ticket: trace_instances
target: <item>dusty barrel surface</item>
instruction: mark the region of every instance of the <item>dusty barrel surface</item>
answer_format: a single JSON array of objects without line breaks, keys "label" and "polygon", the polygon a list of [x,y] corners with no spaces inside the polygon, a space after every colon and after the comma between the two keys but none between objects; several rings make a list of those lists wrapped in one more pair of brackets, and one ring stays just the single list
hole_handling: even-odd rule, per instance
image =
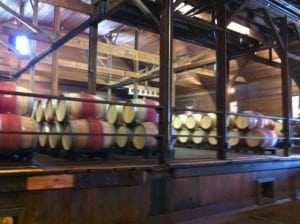
[{"label": "dusty barrel surface", "polygon": [[[133,145],[135,149],[140,150],[144,149],[145,148],[152,148],[157,146],[157,140],[155,136],[153,136],[159,134],[158,128],[156,123],[152,122],[143,122],[143,123],[136,126],[133,131],[132,142]],[[146,136],[133,136],[137,134],[144,135]]]},{"label": "dusty barrel surface", "polygon": [[185,114],[178,114],[173,116],[175,117],[172,120],[172,127],[176,129],[180,129],[186,126],[185,125],[187,119],[187,115]]},{"label": "dusty barrel surface", "polygon": [[45,116],[47,101],[49,100],[45,99],[39,99],[36,104],[35,113],[35,120],[40,123],[41,122],[45,121]]},{"label": "dusty barrel surface", "polygon": [[191,130],[190,130],[186,128],[183,128],[178,131],[177,139],[179,143],[190,143],[192,139],[192,135]]},{"label": "dusty barrel surface", "polygon": [[158,122],[158,113],[155,108],[149,107],[142,107],[130,105],[131,104],[137,104],[153,106],[158,106],[159,105],[157,101],[155,101],[148,99],[132,99],[128,101],[128,104],[123,106],[123,110],[122,117],[123,121],[127,124],[131,124],[137,122],[137,123],[148,122]]},{"label": "dusty barrel surface", "polygon": [[266,119],[260,116],[264,116],[261,113],[253,111],[243,111],[242,113],[245,115],[239,115],[237,116],[235,121],[236,123],[236,127],[241,130],[251,129],[260,128],[264,128],[266,123]]},{"label": "dusty barrel surface", "polygon": [[125,125],[121,125],[116,129],[116,133],[120,135],[117,135],[116,138],[116,144],[119,148],[123,148],[129,145],[129,144],[132,140],[132,129],[128,127]]},{"label": "dusty barrel surface", "polygon": [[276,132],[274,130],[266,129],[253,129],[249,131],[248,130],[247,136],[246,143],[248,147],[253,148],[257,147],[266,148],[270,148],[276,146],[278,140],[278,136]]},{"label": "dusty barrel surface", "polygon": [[218,141],[217,135],[218,133],[217,134],[217,129],[212,129],[214,130],[210,130],[208,133],[208,143],[211,145],[217,145]]},{"label": "dusty barrel surface", "polygon": [[56,120],[56,114],[55,116],[57,104],[58,100],[56,99],[47,99],[46,103],[46,107],[44,112],[45,120],[49,122],[52,122]]},{"label": "dusty barrel surface", "polygon": [[123,122],[122,115],[123,109],[123,105],[116,105],[110,104],[112,105],[109,105],[107,110],[106,117],[107,122],[109,122],[111,124],[121,124]]},{"label": "dusty barrel surface", "polygon": [[62,95],[65,97],[74,98],[84,100],[83,101],[82,101],[62,99],[58,100],[56,110],[56,116],[58,121],[64,121],[68,119],[70,120],[77,119],[96,119],[105,118],[106,114],[107,106],[107,104],[105,104],[97,102],[90,102],[84,101],[85,100],[92,101],[103,100],[102,98],[97,96],[82,92],[80,93],[66,93]]},{"label": "dusty barrel surface", "polygon": [[234,147],[240,145],[244,142],[244,139],[240,138],[244,135],[243,134],[240,130],[236,129],[232,129],[228,131],[228,141],[229,145]]},{"label": "dusty barrel surface", "polygon": [[50,125],[50,132],[52,133],[54,133],[49,135],[49,145],[51,149],[57,149],[61,148],[62,144],[61,142],[62,140],[63,128],[61,124],[58,122],[56,121]]},{"label": "dusty barrel surface", "polygon": [[41,124],[40,131],[43,132],[39,134],[39,145],[41,148],[45,148],[48,147],[49,143],[49,138],[50,126],[47,122],[44,122]]},{"label": "dusty barrel surface", "polygon": [[185,123],[186,128],[187,128],[192,130],[197,128],[200,127],[200,123],[201,117],[203,115],[194,113],[189,115],[188,115],[186,120]]},{"label": "dusty barrel surface", "polygon": [[[34,101],[34,97],[17,95],[7,94],[0,94],[0,113],[9,113],[21,115],[31,115],[33,109]],[[25,88],[15,85],[17,84],[4,82],[5,83],[0,83],[0,89],[5,91],[9,91],[17,93],[31,93],[31,91]]]},{"label": "dusty barrel surface", "polygon": [[[0,114],[0,130],[4,132],[0,134],[0,150],[5,151],[16,151],[30,149],[36,149],[38,142],[38,132],[40,131],[39,124],[33,119],[28,117],[11,114]],[[37,132],[37,134],[28,134],[25,132]],[[5,132],[17,132],[15,133],[3,133]]]},{"label": "dusty barrel surface", "polygon": [[116,131],[114,126],[105,121],[88,119],[80,119],[78,120],[69,120],[65,126],[62,137],[62,141],[63,149],[67,151],[72,149],[75,150],[96,151],[113,146],[115,142],[115,136],[109,135],[104,134],[115,134]]},{"label": "dusty barrel surface", "polygon": [[214,113],[207,113],[203,115],[200,121],[200,126],[205,130],[211,130],[215,128],[217,123],[217,115]]},{"label": "dusty barrel surface", "polygon": [[207,139],[207,134],[203,129],[199,128],[195,129],[192,133],[192,142],[195,144],[199,144],[204,143]]}]

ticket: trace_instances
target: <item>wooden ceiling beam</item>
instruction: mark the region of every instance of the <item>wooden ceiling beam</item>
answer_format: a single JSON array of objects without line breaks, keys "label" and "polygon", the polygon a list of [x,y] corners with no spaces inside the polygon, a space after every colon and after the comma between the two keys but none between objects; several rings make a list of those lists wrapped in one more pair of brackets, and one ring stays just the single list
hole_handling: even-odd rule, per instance
[{"label": "wooden ceiling beam", "polygon": [[24,20],[20,15],[10,8],[5,4],[0,1],[0,7],[4,9],[7,12],[13,16],[21,23],[31,30],[32,32],[37,33],[39,32],[39,28],[36,26]]},{"label": "wooden ceiling beam", "polygon": [[[204,75],[210,77],[215,77],[215,71],[214,71],[210,69],[201,68],[197,68],[189,71],[192,72],[196,72],[197,74]],[[229,74],[229,79],[232,80],[235,78],[236,83],[237,82],[246,82],[245,78],[239,76],[239,77],[235,77],[235,76],[234,74]]]},{"label": "wooden ceiling beam", "polygon": [[236,18],[237,15],[244,9],[247,4],[249,0],[244,0],[243,2],[237,10],[235,10],[233,14],[228,18],[226,22],[225,26],[226,28],[228,24],[235,18]]},{"label": "wooden ceiling beam", "polygon": [[81,33],[86,29],[92,25],[97,24],[110,16],[117,11],[126,4],[127,4],[129,0],[116,0],[112,2],[110,0],[109,3],[105,8],[105,12],[98,14],[95,16],[91,17],[79,25],[62,37],[56,41],[57,42],[52,43],[50,47],[46,49],[38,55],[36,57],[32,58],[30,62],[18,71],[11,76],[10,80],[15,80],[19,78],[20,76],[37,63],[51,53],[60,47],[73,38]]},{"label": "wooden ceiling beam", "polygon": [[40,2],[57,6],[57,7],[61,7],[75,11],[82,13],[91,15],[93,11],[93,7],[95,6],[91,5],[85,4],[78,1],[70,0],[37,0]]},{"label": "wooden ceiling beam", "polygon": [[160,22],[153,14],[144,3],[140,0],[133,0],[134,3],[146,17],[153,21],[154,21],[154,22],[157,26],[158,27],[160,26]]},{"label": "wooden ceiling beam", "polygon": [[[122,58],[139,61],[151,64],[158,65],[159,63],[159,55],[154,54],[145,52],[138,50],[133,49],[114,45],[105,43],[98,41],[98,48],[97,46],[98,54],[108,54]],[[68,42],[64,45],[66,46],[87,50],[88,48],[88,41],[86,38],[80,37],[76,37]]]}]

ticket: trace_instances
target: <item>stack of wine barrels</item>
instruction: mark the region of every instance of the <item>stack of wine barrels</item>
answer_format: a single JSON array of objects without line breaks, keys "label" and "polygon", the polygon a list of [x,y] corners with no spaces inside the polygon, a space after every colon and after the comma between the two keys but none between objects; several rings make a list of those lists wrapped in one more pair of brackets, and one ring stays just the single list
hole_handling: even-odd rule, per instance
[{"label": "stack of wine barrels", "polygon": [[[267,119],[263,117],[263,114],[252,111],[244,111],[237,116],[231,115],[227,116],[228,142],[231,147],[245,146],[251,148],[271,148],[276,146],[278,142],[278,136],[281,135],[282,127],[282,123],[277,120]],[[217,145],[217,117],[215,113],[207,113],[201,114],[198,113],[194,114],[181,114],[175,115],[172,121],[172,127],[177,130],[178,135],[177,137],[177,141],[182,144],[209,145]]]},{"label": "stack of wine barrels", "polygon": [[60,99],[40,99],[37,105],[34,118],[41,124],[42,132],[39,137],[39,144],[42,149],[47,149],[51,154],[62,151],[65,152],[85,152],[89,153],[94,152],[100,152],[114,145],[115,143],[115,130],[114,126],[109,123],[105,120],[107,108],[107,104],[98,101],[102,101],[103,99],[97,96],[82,92],[80,93],[64,93]]},{"label": "stack of wine barrels", "polygon": [[115,125],[116,129],[116,145],[119,149],[126,150],[132,148],[135,150],[141,150],[151,148],[155,148],[157,145],[157,140],[156,136],[159,133],[158,128],[158,113],[155,107],[158,106],[158,102],[148,99],[131,99],[121,105],[115,105],[113,104],[109,105],[106,116],[107,121],[111,124]]},{"label": "stack of wine barrels", "polygon": [[37,148],[38,142],[38,134],[40,129],[38,124],[31,116],[34,104],[34,97],[30,96],[26,96],[27,93],[32,93],[28,89],[18,86],[14,83],[6,82],[2,82],[0,89],[8,92],[0,94],[0,121],[1,125],[0,130],[1,130],[0,137],[0,154],[5,153],[15,153],[27,151],[32,152]]}]

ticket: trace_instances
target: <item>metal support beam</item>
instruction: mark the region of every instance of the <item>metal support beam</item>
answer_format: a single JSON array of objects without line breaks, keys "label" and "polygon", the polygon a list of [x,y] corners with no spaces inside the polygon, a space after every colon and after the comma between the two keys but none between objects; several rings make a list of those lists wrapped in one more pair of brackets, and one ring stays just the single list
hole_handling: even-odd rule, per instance
[{"label": "metal support beam", "polygon": [[227,96],[226,85],[228,78],[228,64],[226,50],[226,2],[227,1],[223,0],[216,1],[216,17],[218,22],[218,26],[223,29],[216,31],[216,109],[218,113],[217,116],[217,130],[218,140],[217,147],[218,145],[217,156],[218,159],[226,159],[226,150],[228,149],[227,136],[226,120],[227,114]]},{"label": "metal support beam", "polygon": [[236,18],[237,15],[244,9],[247,4],[249,0],[244,0],[244,1],[236,11],[235,9],[235,12],[230,16],[231,17],[227,19],[226,24],[226,28],[228,24],[235,18]]},{"label": "metal support beam", "polygon": [[271,16],[267,10],[265,9],[263,9],[264,17],[265,22],[271,27],[271,30],[274,35],[279,46],[279,54],[283,54],[284,48],[283,41],[280,34],[279,33],[275,24],[273,21],[273,20]]},{"label": "metal support beam", "polygon": [[159,129],[162,136],[160,147],[161,147],[160,159],[160,163],[168,163],[172,159],[174,155],[174,151],[171,145],[171,106],[172,98],[171,94],[172,76],[173,70],[172,65],[173,65],[172,61],[173,55],[172,51],[173,47],[173,1],[165,1],[161,6],[160,36],[160,81],[159,86],[160,98],[159,102],[162,107],[162,110],[160,114],[160,125]]},{"label": "metal support beam", "polygon": [[141,0],[133,0],[134,3],[146,17],[150,19],[155,22],[155,23],[159,28],[160,23],[159,21],[148,8]]},{"label": "metal support beam", "polygon": [[291,104],[291,94],[292,96],[291,89],[291,78],[289,72],[288,51],[288,37],[287,18],[286,17],[282,18],[281,17],[280,26],[280,34],[281,36],[284,49],[283,48],[283,53],[281,56],[281,63],[282,67],[281,68],[282,102],[282,113],[284,118],[283,125],[284,142],[283,143],[284,153],[285,157],[290,155],[291,147],[292,146],[291,141],[292,131],[290,123],[291,123],[291,115],[292,111]]},{"label": "metal support beam", "polygon": [[11,79],[16,79],[18,78],[25,72],[33,66],[43,59],[49,54],[63,45],[71,39],[77,35],[83,32],[85,29],[94,24],[98,24],[98,23],[106,18],[111,15],[128,2],[130,0],[115,0],[108,5],[103,13],[101,13],[97,14],[97,16],[89,18],[84,22],[66,34],[66,35],[59,39],[55,42],[48,48],[43,51],[38,55],[34,58],[26,65],[21,69],[14,74],[12,75]]}]

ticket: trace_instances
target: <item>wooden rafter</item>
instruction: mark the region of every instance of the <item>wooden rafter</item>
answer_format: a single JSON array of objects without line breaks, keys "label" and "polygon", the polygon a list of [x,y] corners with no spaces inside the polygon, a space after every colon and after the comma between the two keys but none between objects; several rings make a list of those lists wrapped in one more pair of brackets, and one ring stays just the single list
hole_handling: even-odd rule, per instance
[{"label": "wooden rafter", "polygon": [[38,33],[39,32],[39,28],[31,23],[30,23],[26,21],[17,13],[6,5],[0,1],[0,7],[4,9],[5,11],[14,16],[17,20],[28,28],[35,33]]},{"label": "wooden rafter", "polygon": [[49,4],[68,9],[82,13],[87,14],[92,14],[93,10],[93,5],[90,5],[79,2],[81,1],[67,0],[37,0],[40,2]]},{"label": "wooden rafter", "polygon": [[235,10],[235,11],[227,20],[225,24],[226,24],[226,26],[242,11],[245,7],[247,4],[249,0],[244,0],[242,4],[241,4],[237,10]]}]

